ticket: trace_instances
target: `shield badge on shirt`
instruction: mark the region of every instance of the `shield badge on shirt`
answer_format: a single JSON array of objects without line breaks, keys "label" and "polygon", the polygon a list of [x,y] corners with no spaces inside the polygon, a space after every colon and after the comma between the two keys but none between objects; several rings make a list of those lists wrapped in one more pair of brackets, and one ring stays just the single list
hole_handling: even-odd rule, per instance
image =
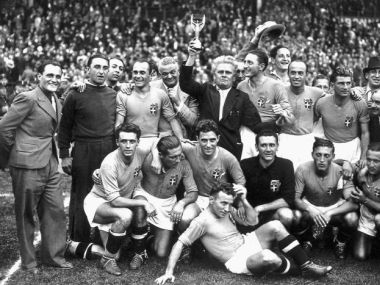
[{"label": "shield badge on shirt", "polygon": [[353,117],[351,116],[346,116],[344,123],[345,127],[347,128],[351,128],[353,123]]},{"label": "shield badge on shirt", "polygon": [[214,169],[212,172],[212,177],[216,180],[218,180],[225,174],[222,169]]},{"label": "shield badge on shirt", "polygon": [[169,185],[172,186],[177,184],[178,179],[178,175],[172,175],[169,180]]},{"label": "shield badge on shirt", "polygon": [[310,110],[312,109],[313,104],[313,100],[310,98],[305,98],[304,101],[304,105],[305,109]]},{"label": "shield badge on shirt", "polygon": [[134,172],[133,176],[136,177],[138,176],[140,171],[140,167],[136,167],[134,170]]},{"label": "shield badge on shirt", "polygon": [[270,100],[263,96],[260,96],[257,101],[258,106],[261,108],[265,108],[265,105],[270,102]]},{"label": "shield badge on shirt", "polygon": [[270,183],[270,188],[272,192],[278,192],[280,189],[281,184],[280,180],[271,180]]},{"label": "shield badge on shirt", "polygon": [[150,111],[151,115],[156,116],[158,111],[158,104],[156,103],[152,104],[150,106]]}]

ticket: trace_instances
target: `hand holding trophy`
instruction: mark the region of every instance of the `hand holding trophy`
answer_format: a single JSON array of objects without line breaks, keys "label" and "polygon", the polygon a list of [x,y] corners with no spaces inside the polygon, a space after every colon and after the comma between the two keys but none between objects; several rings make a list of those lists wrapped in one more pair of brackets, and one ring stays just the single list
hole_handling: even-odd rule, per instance
[{"label": "hand holding trophy", "polygon": [[200,32],[203,28],[205,24],[205,15],[199,14],[192,14],[191,17],[191,26],[193,29],[195,34],[195,38],[190,42],[189,47],[189,52],[194,53],[199,53],[202,49],[202,45],[200,41],[199,40],[199,34]]}]

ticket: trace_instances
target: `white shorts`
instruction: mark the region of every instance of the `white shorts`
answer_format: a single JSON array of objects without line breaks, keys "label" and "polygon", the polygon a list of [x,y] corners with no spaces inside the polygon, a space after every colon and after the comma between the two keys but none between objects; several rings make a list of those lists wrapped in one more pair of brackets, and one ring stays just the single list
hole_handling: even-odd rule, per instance
[{"label": "white shorts", "polygon": [[376,236],[377,232],[375,221],[375,214],[372,213],[365,205],[361,205],[360,210],[360,216],[357,230],[361,232],[370,236]]},{"label": "white shorts", "polygon": [[155,206],[157,215],[153,217],[148,217],[147,221],[151,224],[161,229],[169,230],[173,230],[174,224],[170,219],[170,213],[174,206],[177,201],[176,195],[165,199],[158,198],[150,194],[141,188],[136,188],[134,192],[133,197],[142,196],[146,198],[148,202],[149,202]]},{"label": "white shorts", "polygon": [[305,162],[312,160],[311,151],[312,153],[312,146],[314,142],[314,134],[298,135],[293,135],[282,133],[279,136],[279,145],[278,149],[277,156],[281,157],[286,158],[292,161],[295,171],[299,165]]},{"label": "white shorts", "polygon": [[335,159],[342,159],[352,162],[350,163],[355,163],[360,160],[361,153],[361,149],[360,140],[358,137],[351,141],[344,143],[335,143],[334,141],[335,153]]},{"label": "white shorts", "polygon": [[317,206],[308,201],[306,198],[302,198],[302,201],[308,205],[309,206],[322,212],[326,212],[327,211],[335,208],[338,207],[344,203],[346,201],[343,199],[341,199],[336,203],[330,206],[325,207],[321,206]]},{"label": "white shorts", "polygon": [[145,153],[149,153],[154,142],[155,142],[159,139],[158,138],[157,136],[154,136],[150,137],[140,137],[139,142],[139,149],[140,149]]},{"label": "white shorts", "polygon": [[209,197],[198,195],[198,197],[196,201],[194,202],[197,204],[201,211],[203,211],[208,207],[209,203]]},{"label": "white shorts", "polygon": [[243,146],[242,151],[241,160],[255,156],[259,153],[256,149],[255,142],[256,134],[253,132],[248,128],[244,126],[240,126],[240,133],[241,139]]},{"label": "white shorts", "polygon": [[242,245],[236,250],[234,255],[225,263],[225,267],[231,272],[237,274],[241,274],[252,275],[252,274],[247,267],[246,263],[248,258],[253,255],[257,254],[263,250],[259,241],[254,231],[245,235],[243,235],[244,239],[244,244]]},{"label": "white shorts", "polygon": [[113,223],[106,224],[102,224],[94,223],[93,221],[97,210],[99,206],[103,204],[108,202],[107,200],[97,195],[90,192],[86,197],[84,200],[84,204],[83,205],[85,214],[86,214],[88,221],[91,227],[98,227],[100,231],[101,230],[107,232],[110,230]]}]

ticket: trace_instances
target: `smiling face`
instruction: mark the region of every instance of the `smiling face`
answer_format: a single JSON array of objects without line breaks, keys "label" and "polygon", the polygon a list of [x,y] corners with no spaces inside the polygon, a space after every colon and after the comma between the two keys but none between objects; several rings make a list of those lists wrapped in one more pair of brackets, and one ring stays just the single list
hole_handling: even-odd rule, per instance
[{"label": "smiling face", "polygon": [[305,63],[297,61],[296,62],[292,62],[289,66],[289,76],[290,82],[292,87],[298,88],[303,86],[305,85],[306,77],[306,67]]},{"label": "smiling face", "polygon": [[44,69],[43,73],[42,74],[38,74],[39,84],[40,87],[43,91],[48,92],[56,92],[61,82],[62,71],[60,67],[55,65],[49,64],[47,64]]},{"label": "smiling face", "polygon": [[200,132],[198,139],[199,144],[202,154],[206,157],[210,157],[214,155],[219,140],[219,136],[214,133],[213,131],[208,131],[210,132]]},{"label": "smiling face", "polygon": [[257,151],[258,149],[260,159],[266,163],[270,163],[270,162],[274,161],[278,147],[278,143],[275,137],[273,136],[260,136],[258,140],[258,145],[256,145]]},{"label": "smiling face", "polygon": [[160,67],[159,72],[161,76],[163,82],[168,88],[172,88],[177,85],[179,77],[178,66],[177,64],[169,64]]},{"label": "smiling face", "polygon": [[182,149],[181,145],[177,147],[172,149],[168,149],[166,154],[159,153],[162,164],[163,165],[165,169],[169,169],[173,168],[180,162],[182,155]]},{"label": "smiling face", "polygon": [[91,64],[88,68],[89,82],[95,85],[101,85],[104,83],[109,70],[109,64],[107,60],[102,58],[94,58],[91,63]]},{"label": "smiling face", "polygon": [[210,209],[213,214],[218,218],[222,218],[226,216],[229,212],[234,200],[234,197],[225,193],[221,191],[222,192],[218,192],[215,196],[210,196]]},{"label": "smiling face", "polygon": [[375,89],[380,88],[380,70],[378,67],[377,69],[373,69],[368,71],[365,75],[365,76],[368,81],[368,83],[371,89]]},{"label": "smiling face", "polygon": [[279,48],[276,55],[274,65],[275,63],[275,68],[281,71],[287,71],[291,60],[290,51],[286,48]]},{"label": "smiling face", "polygon": [[150,79],[150,72],[149,74],[150,68],[148,62],[136,62],[133,66],[132,75],[132,79],[135,84],[135,87],[141,89],[148,85],[149,85]]}]

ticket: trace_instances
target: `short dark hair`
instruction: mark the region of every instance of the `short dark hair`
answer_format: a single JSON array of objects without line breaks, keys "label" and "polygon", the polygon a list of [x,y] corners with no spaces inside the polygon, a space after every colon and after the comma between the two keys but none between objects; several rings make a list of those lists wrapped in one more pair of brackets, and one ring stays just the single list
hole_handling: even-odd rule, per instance
[{"label": "short dark hair", "polygon": [[108,63],[109,66],[109,58],[102,54],[94,54],[90,56],[87,62],[87,67],[90,67],[92,62],[95,58],[100,58],[106,60]]},{"label": "short dark hair", "polygon": [[368,150],[379,152],[380,150],[380,142],[372,142],[374,143],[370,143],[367,150],[370,151]]},{"label": "short dark hair", "polygon": [[169,150],[179,147],[181,144],[180,140],[176,136],[172,135],[173,136],[169,136],[163,137],[159,140],[157,144],[157,148],[160,153],[164,155],[167,155]]},{"label": "short dark hair", "polygon": [[201,135],[200,134],[200,132],[208,132],[212,131],[213,132],[218,136],[219,134],[219,130],[217,125],[215,121],[209,119],[205,119],[198,122],[198,123],[195,130],[197,136]]},{"label": "short dark hair", "polygon": [[335,149],[334,145],[330,140],[322,138],[315,137],[315,142],[314,140],[312,151],[314,152],[316,148],[321,147],[327,147],[332,148],[332,153],[335,153]]},{"label": "short dark hair", "polygon": [[228,195],[235,197],[235,193],[233,188],[233,184],[231,183],[229,183],[220,181],[215,183],[213,185],[209,195],[215,197],[220,192],[222,192]]},{"label": "short dark hair", "polygon": [[62,71],[62,67],[61,65],[58,61],[47,59],[49,60],[44,60],[41,65],[37,68],[37,72],[40,74],[41,74],[45,71],[45,67],[48,65],[58,66]]},{"label": "short dark hair", "polygon": [[345,77],[350,77],[352,81],[352,73],[348,66],[341,65],[337,67],[333,70],[333,71],[330,77],[330,82],[335,83],[338,76]]},{"label": "short dark hair", "polygon": [[126,66],[123,60],[120,56],[115,56],[110,58],[109,57],[109,61],[110,61],[114,59],[119,60],[122,64],[125,70],[126,68]]},{"label": "short dark hair", "polygon": [[322,74],[318,74],[313,80],[312,82],[312,86],[315,86],[317,81],[317,80],[324,79],[328,80],[328,82],[330,82],[330,78],[329,80],[328,76]]},{"label": "short dark hair", "polygon": [[146,58],[140,57],[142,58],[138,58],[133,64],[133,66],[137,63],[147,63],[148,65],[148,73],[151,74],[151,71],[152,73],[154,67],[152,65],[153,62],[150,60],[149,60]]},{"label": "short dark hair", "polygon": [[121,124],[116,128],[115,133],[116,139],[119,139],[120,137],[120,132],[136,133],[137,139],[140,139],[141,133],[141,129],[136,125],[132,123],[127,123],[125,122]]},{"label": "short dark hair", "polygon": [[282,45],[278,45],[276,46],[270,50],[269,54],[271,58],[275,58],[277,55],[278,50],[284,48],[289,50],[286,46]]},{"label": "short dark hair", "polygon": [[306,69],[305,70],[306,74],[308,72],[308,68],[307,64],[303,61],[299,59],[294,59],[296,60],[292,60],[289,65],[288,68],[288,73],[289,75],[290,67],[293,63],[297,63],[298,62],[304,64]]},{"label": "short dark hair", "polygon": [[254,49],[256,50],[249,51],[248,54],[252,54],[257,56],[258,62],[260,64],[264,64],[264,71],[267,67],[269,62],[269,59],[267,54],[264,50],[260,49]]},{"label": "short dark hair", "polygon": [[259,143],[259,138],[262,137],[274,137],[276,140],[277,145],[278,143],[278,136],[276,132],[270,129],[265,129],[263,130],[262,130],[256,135],[255,142],[258,147]]}]

